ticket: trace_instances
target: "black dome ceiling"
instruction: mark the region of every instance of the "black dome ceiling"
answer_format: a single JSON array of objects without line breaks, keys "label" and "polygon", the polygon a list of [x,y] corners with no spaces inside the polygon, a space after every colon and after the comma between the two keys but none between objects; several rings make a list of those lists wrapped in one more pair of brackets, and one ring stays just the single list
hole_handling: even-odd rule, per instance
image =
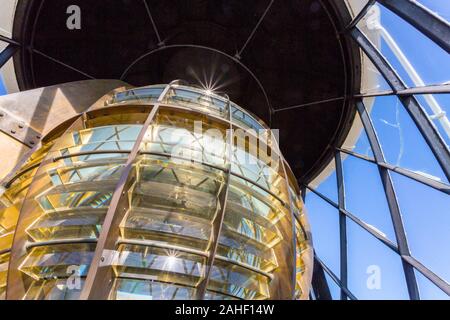
[{"label": "black dome ceiling", "polygon": [[[233,101],[253,112],[275,128],[280,128],[280,142],[283,153],[299,179],[309,179],[324,163],[328,155],[327,149],[347,127],[347,121],[352,111],[345,99],[278,112],[279,109],[348,95],[357,81],[353,75],[356,66],[352,63],[355,52],[337,36],[337,30],[342,28],[336,7],[327,1],[307,0],[257,0],[253,1],[231,0],[146,0],[58,0],[18,0],[13,36],[24,46],[35,50],[22,50],[14,58],[20,89],[26,89],[85,79],[89,77],[121,79],[135,86],[169,82],[175,79],[182,79],[194,84],[203,83],[215,83],[219,91],[227,93]],[[81,30],[66,29],[67,9],[71,4],[81,7]],[[70,66],[82,72],[66,67]]]}]

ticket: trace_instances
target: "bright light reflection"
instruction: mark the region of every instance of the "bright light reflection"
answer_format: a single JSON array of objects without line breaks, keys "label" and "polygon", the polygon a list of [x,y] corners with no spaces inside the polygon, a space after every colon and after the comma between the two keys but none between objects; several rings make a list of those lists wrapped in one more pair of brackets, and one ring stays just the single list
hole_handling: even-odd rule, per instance
[{"label": "bright light reflection", "polygon": [[174,250],[169,250],[167,253],[167,257],[164,264],[164,269],[170,270],[176,265],[178,258],[178,253]]}]

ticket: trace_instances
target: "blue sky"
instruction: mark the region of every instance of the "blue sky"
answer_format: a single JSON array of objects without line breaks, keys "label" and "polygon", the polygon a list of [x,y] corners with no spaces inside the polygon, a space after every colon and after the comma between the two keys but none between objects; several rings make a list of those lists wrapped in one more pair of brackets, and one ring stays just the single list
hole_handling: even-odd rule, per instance
[{"label": "blue sky", "polygon": [[[450,282],[450,250],[441,250],[450,246],[450,198],[444,194],[394,173],[392,176],[410,245],[412,255],[445,280]],[[347,225],[348,240],[349,288],[359,299],[407,299],[408,297],[400,259],[396,254],[353,222],[349,221]],[[387,161],[414,171],[425,173],[442,181],[448,182],[421,135],[396,97],[378,97],[373,103],[371,115]],[[354,214],[384,234],[395,243],[395,237],[384,193],[376,166],[355,158],[345,156],[343,163],[347,209]],[[381,23],[391,34],[426,84],[432,84],[450,81],[450,59],[447,53],[407,23],[381,6]],[[339,223],[337,210],[310,192],[305,199],[312,228],[316,252],[335,274],[339,276]],[[441,291],[418,272],[417,278],[422,298],[429,299],[448,299],[447,295]],[[386,44],[382,41],[381,50],[402,78],[410,87],[414,84]],[[446,0],[418,0],[445,18],[450,20],[450,7]],[[317,189],[337,203],[336,176],[334,172]],[[367,268],[374,265],[380,267],[381,275],[381,288],[377,290],[369,290],[366,283],[369,276]],[[359,138],[354,151],[371,156],[370,146],[364,131]],[[450,94],[434,96],[442,108],[450,114]],[[339,297],[339,290],[332,282],[331,278],[327,276],[334,298]],[[423,96],[417,96],[419,100],[431,115],[431,111]],[[450,144],[450,140],[444,133],[438,122],[434,122],[446,141]],[[3,82],[0,76],[0,95],[6,94]]]},{"label": "blue sky", "polygon": [[[441,249],[450,246],[450,199],[447,195],[397,174],[391,174],[397,195],[412,255],[446,281],[450,281],[450,251]],[[391,250],[355,223],[350,220],[347,224],[348,248],[348,287],[358,299],[408,299],[408,295],[400,258]],[[386,159],[389,163],[422,173],[446,183],[448,182],[428,146],[406,111],[396,97],[379,97],[371,101],[366,99],[367,104],[372,103],[371,116]],[[343,167],[346,192],[346,209],[381,232],[394,243],[396,242],[389,211],[377,167],[372,164],[350,156],[343,155]],[[415,68],[426,84],[436,84],[450,81],[450,58],[447,53],[400,18],[381,6],[381,24],[386,28]],[[310,192],[305,199],[312,227],[314,244],[317,253],[335,274],[339,276],[339,223],[337,210]],[[450,298],[418,272],[416,274],[422,299],[447,299]],[[414,86],[412,81],[386,43],[381,41],[381,51],[408,86]],[[450,8],[447,1],[435,0],[421,0],[420,2],[447,19],[450,17]],[[334,172],[317,189],[332,200],[337,201],[336,176]],[[367,282],[370,276],[367,269],[371,266],[379,266],[381,278],[381,285],[379,289],[368,289]],[[367,138],[364,131],[359,138],[354,151],[368,156],[372,155]],[[450,95],[435,95],[436,99],[444,110],[450,113]],[[417,96],[428,113],[432,114],[423,96]],[[448,144],[449,139],[436,120],[435,124]],[[331,284],[333,297],[339,295],[335,285]],[[382,83],[380,88],[386,88],[386,84]]]},{"label": "blue sky", "polygon": [[6,91],[3,81],[2,77],[0,74],[0,96],[3,95],[7,94],[6,93]]}]

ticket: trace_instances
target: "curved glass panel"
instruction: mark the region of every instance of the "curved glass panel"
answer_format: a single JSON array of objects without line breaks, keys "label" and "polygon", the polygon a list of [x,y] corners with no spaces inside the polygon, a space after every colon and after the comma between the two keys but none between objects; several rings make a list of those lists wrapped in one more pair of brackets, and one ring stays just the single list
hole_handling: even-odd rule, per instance
[{"label": "curved glass panel", "polygon": [[[360,93],[367,94],[371,94],[379,92],[390,91],[392,90],[391,86],[389,85],[380,72],[365,53],[363,50],[360,50],[362,68],[361,71],[361,84]],[[372,38],[371,40],[377,44],[378,38]]]},{"label": "curved glass panel", "polygon": [[449,118],[450,112],[450,94],[437,94],[433,95],[415,95],[421,106],[423,106],[428,115],[434,124],[437,128],[441,136],[446,143],[449,148],[450,146],[450,122]]},{"label": "curved glass panel", "polygon": [[352,156],[342,155],[343,159],[343,166],[344,180],[346,199],[346,209],[367,224],[373,229],[384,235],[395,243],[396,240],[389,209],[380,176],[377,166],[371,163]]},{"label": "curved glass panel", "polygon": [[308,215],[311,225],[312,234],[314,235],[313,243],[317,255],[331,270],[334,274],[339,275],[340,273],[340,249],[339,214],[338,210],[312,192],[308,192],[305,201],[305,205],[308,211]]},{"label": "curved glass panel", "polygon": [[338,195],[336,175],[335,160],[334,157],[321,173],[318,177],[316,177],[308,186],[312,188],[336,203],[338,203]]},{"label": "curved glass panel", "polygon": [[357,299],[361,299],[378,300],[376,299],[388,300],[392,299],[397,300],[409,299],[409,297],[402,265],[401,258],[389,248],[377,239],[349,219],[347,219],[348,259],[348,289],[355,295]]},{"label": "curved glass panel", "polygon": [[[352,126],[348,135],[342,146],[342,148],[359,154],[367,157],[368,158],[373,159],[374,157],[372,149],[368,139],[367,134],[361,120],[359,113],[356,113]],[[369,110],[371,110],[374,101],[369,98],[364,101],[367,103],[366,108]]]},{"label": "curved glass panel", "polygon": [[450,271],[448,267],[450,264],[450,254],[445,250],[437,254],[437,248],[446,247],[450,245],[450,216],[447,209],[450,208],[450,197],[446,194],[398,174],[392,172],[392,177],[396,191],[400,208],[401,207],[404,224],[408,239],[411,255],[446,281],[450,281]]},{"label": "curved glass panel", "polygon": [[450,8],[445,1],[427,0],[416,0],[416,1],[435,13],[447,21],[450,21]]},{"label": "curved glass panel", "polygon": [[[440,166],[420,132],[399,100],[396,96],[384,96],[375,98],[373,106],[370,112],[371,117],[387,162],[398,167],[402,167],[436,180],[448,182]],[[367,103],[366,98],[363,103]]]},{"label": "curved glass panel", "polygon": [[450,70],[450,58],[446,52],[436,44],[408,23],[378,3],[369,10],[364,18],[358,23],[358,27],[375,45],[399,74],[406,84],[410,87],[444,83],[450,80],[447,70]]}]

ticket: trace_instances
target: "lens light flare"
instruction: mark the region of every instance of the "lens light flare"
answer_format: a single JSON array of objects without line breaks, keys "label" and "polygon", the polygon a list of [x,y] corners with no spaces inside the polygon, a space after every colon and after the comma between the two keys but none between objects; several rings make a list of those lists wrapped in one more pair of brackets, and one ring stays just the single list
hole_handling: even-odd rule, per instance
[{"label": "lens light flare", "polygon": [[[187,67],[187,73],[194,78],[201,87],[205,90],[205,94],[209,96],[237,81],[237,79],[233,79],[229,74],[230,66],[222,61],[218,56],[214,56],[209,63],[202,64],[201,71],[192,66]],[[209,70],[205,69],[208,65]]]}]

